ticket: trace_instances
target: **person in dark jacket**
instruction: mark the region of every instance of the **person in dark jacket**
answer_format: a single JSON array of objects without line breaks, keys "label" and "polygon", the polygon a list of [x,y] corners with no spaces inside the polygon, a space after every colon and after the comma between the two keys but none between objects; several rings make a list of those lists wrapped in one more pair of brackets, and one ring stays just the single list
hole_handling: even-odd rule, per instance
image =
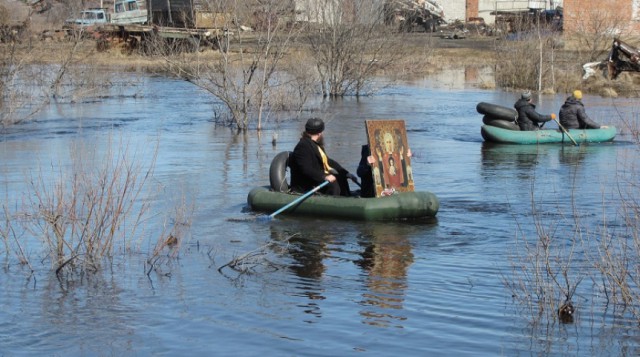
[{"label": "person in dark jacket", "polygon": [[535,106],[532,102],[530,90],[521,94],[521,98],[513,105],[518,114],[517,122],[521,130],[524,131],[540,130],[540,124],[555,119],[555,114],[547,115],[542,115],[535,110]]},{"label": "person in dark jacket", "polygon": [[581,100],[582,98],[582,92],[579,90],[575,90],[572,96],[568,97],[562,106],[559,112],[559,119],[562,126],[566,129],[599,129],[601,126],[589,118],[585,111],[584,106]]},{"label": "person in dark jacket", "polygon": [[366,198],[375,197],[375,189],[373,175],[373,171],[371,165],[368,160],[371,155],[370,149],[369,145],[362,145],[361,152],[361,159],[357,169],[357,174],[361,179],[361,191],[360,196]]},{"label": "person in dark jacket", "polygon": [[347,179],[358,180],[355,176],[351,174],[338,163],[328,157],[324,149],[324,144],[323,133],[325,125],[321,118],[311,118],[306,122],[305,129],[301,136],[301,138],[289,158],[289,163],[291,175],[291,188],[294,192],[305,193],[311,190],[325,181],[329,181],[331,183],[319,191],[328,195],[334,195],[351,196]]}]

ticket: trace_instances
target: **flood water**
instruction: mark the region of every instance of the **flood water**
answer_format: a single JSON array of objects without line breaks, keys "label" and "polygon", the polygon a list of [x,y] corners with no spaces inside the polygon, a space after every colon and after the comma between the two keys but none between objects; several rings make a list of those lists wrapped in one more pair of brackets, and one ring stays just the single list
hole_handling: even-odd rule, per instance
[{"label": "flood water", "polygon": [[[576,216],[586,231],[596,232],[605,220],[615,221],[621,200],[618,192],[638,160],[638,148],[619,118],[638,123],[635,101],[584,96],[589,113],[594,120],[619,127],[615,142],[602,144],[525,146],[489,145],[480,138],[481,115],[474,109],[480,100],[510,106],[516,94],[448,83],[443,79],[405,83],[371,97],[314,104],[315,111],[296,121],[274,115],[266,118],[266,131],[238,134],[213,122],[214,100],[187,83],[147,77],[131,89],[137,96],[117,96],[94,102],[49,106],[35,121],[7,129],[0,137],[0,193],[9,211],[18,213],[27,198],[29,177],[53,181],[84,154],[98,167],[104,154],[126,146],[143,165],[152,163],[157,146],[154,175],[149,182],[153,207],[138,238],[143,242],[130,252],[116,254],[111,265],[97,274],[87,274],[72,283],[58,281],[35,236],[19,235],[35,273],[19,263],[13,244],[0,247],[3,269],[0,273],[0,356],[41,355],[72,356],[143,355],[275,355],[279,356],[416,355],[637,355],[640,343],[637,321],[602,302],[604,298],[588,277],[580,284],[573,298],[577,308],[575,322],[566,325],[543,317],[538,323],[504,283],[527,262],[518,261],[518,240],[537,238],[536,223],[553,230],[560,244],[568,244]],[[268,184],[268,167],[274,154],[294,148],[307,117],[321,115],[326,121],[327,153],[355,173],[362,144],[366,143],[364,119],[405,119],[416,189],[434,192],[441,202],[437,220],[414,222],[364,222],[278,216],[271,222],[255,221],[246,209],[246,195],[252,187]],[[192,224],[178,255],[147,276],[145,264],[166,217],[180,200],[193,204]],[[221,266],[251,252],[258,252],[243,274]],[[557,111],[565,95],[539,97],[540,112]],[[576,257],[576,266],[588,266],[586,257]]]}]

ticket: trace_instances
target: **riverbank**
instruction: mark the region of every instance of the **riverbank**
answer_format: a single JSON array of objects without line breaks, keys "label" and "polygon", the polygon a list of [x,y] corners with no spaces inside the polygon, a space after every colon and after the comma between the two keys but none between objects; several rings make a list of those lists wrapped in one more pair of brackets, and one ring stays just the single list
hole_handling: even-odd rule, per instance
[{"label": "riverbank", "polygon": [[[530,49],[519,52],[515,49],[527,46],[523,41],[509,41],[502,37],[473,35],[460,39],[445,38],[438,33],[415,32],[390,34],[391,40],[401,44],[403,54],[376,73],[394,80],[405,80],[425,77],[444,70],[470,67],[495,69],[496,73],[505,70],[505,63],[513,62],[508,75],[512,77],[520,76],[519,72],[533,72],[537,66],[535,60],[538,56],[535,43],[528,45]],[[9,43],[1,44],[4,54],[19,53],[20,63],[36,63],[51,64],[71,62],[75,65],[94,66],[106,69],[115,67],[120,71],[142,71],[161,74],[166,69],[167,57],[147,55],[138,48],[130,48],[121,43],[111,43],[106,47],[99,48],[97,38],[85,38],[77,42],[71,41],[58,33],[58,36],[33,36],[15,46]],[[609,80],[598,74],[586,80],[582,79],[582,65],[586,60],[583,53],[574,46],[564,46],[565,39],[560,35],[556,40],[563,45],[554,48],[552,54],[543,51],[545,73],[551,70],[556,73],[551,80],[543,80],[542,92],[549,94],[571,91],[580,87],[584,92],[605,97],[636,97],[640,95],[640,77],[637,73],[623,72],[617,80]],[[231,54],[246,54],[257,50],[261,34],[243,33],[230,41]],[[281,61],[295,66],[311,54],[302,40],[292,42]],[[213,62],[223,55],[218,49],[202,48],[198,52],[180,53],[181,60],[205,62]],[[507,90],[536,89],[534,84],[506,84],[498,81],[482,84],[485,89],[502,88]],[[515,63],[515,56],[525,63]],[[553,56],[553,63],[548,61]]]}]

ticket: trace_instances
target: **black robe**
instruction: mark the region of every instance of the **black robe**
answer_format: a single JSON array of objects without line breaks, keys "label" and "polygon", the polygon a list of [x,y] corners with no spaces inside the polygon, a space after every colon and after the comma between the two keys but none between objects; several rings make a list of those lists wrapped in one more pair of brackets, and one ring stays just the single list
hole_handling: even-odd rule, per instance
[{"label": "black robe", "polygon": [[[305,193],[311,190],[325,181],[326,174],[320,153],[318,144],[307,136],[303,136],[299,141],[289,159],[289,164],[291,172],[291,190],[295,192]],[[347,179],[347,175],[349,172],[338,163],[327,156],[329,166],[337,171],[336,182],[330,184],[323,188],[320,192],[331,195],[338,195],[349,196],[350,192]]]}]

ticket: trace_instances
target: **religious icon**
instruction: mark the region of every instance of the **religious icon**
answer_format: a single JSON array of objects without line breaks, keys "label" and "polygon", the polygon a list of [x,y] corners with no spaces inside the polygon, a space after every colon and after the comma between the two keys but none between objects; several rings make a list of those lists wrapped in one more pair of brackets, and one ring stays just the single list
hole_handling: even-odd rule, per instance
[{"label": "religious icon", "polygon": [[397,192],[405,192],[414,191],[414,185],[409,153],[408,143],[406,133],[405,124],[403,120],[367,120],[365,123],[367,128],[368,142],[373,158],[372,169],[374,173],[374,180],[376,197],[384,196]]}]

